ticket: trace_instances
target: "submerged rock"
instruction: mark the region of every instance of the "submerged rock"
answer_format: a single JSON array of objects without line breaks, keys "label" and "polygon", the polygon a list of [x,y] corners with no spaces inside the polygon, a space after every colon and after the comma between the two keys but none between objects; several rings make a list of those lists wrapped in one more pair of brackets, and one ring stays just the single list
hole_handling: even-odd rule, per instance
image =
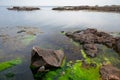
[{"label": "submerged rock", "polygon": [[120,80],[120,70],[118,68],[114,67],[111,65],[104,65],[100,68],[100,72],[102,79],[103,80]]},{"label": "submerged rock", "polygon": [[72,33],[72,32],[65,33],[67,34],[65,35],[71,38],[75,41],[78,42],[83,45],[83,49],[84,47],[86,54],[87,52],[87,55],[91,57],[95,57],[98,51],[97,45],[96,47],[95,44],[101,44],[105,45],[110,48],[112,48],[116,51],[120,53],[120,38],[113,37],[113,36],[105,32],[100,32],[95,29],[91,29],[89,28],[85,30],[79,30]]},{"label": "submerged rock", "polygon": [[42,49],[38,47],[33,47],[32,51],[31,62],[31,67],[34,67],[34,69],[32,69],[33,73],[40,72],[48,71],[48,70],[52,68],[56,68],[61,67],[63,61],[65,56],[63,51],[61,50],[56,50],[46,49]]}]

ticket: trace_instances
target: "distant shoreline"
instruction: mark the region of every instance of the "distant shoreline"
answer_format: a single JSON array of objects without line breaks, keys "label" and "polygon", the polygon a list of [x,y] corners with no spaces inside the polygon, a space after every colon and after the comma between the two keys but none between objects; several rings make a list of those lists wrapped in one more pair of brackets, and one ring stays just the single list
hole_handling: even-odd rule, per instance
[{"label": "distant shoreline", "polygon": [[36,10],[40,10],[40,8],[36,7],[25,7],[13,6],[12,8],[8,8],[6,9],[11,10],[24,11],[31,11]]},{"label": "distant shoreline", "polygon": [[120,5],[112,5],[108,6],[110,5],[103,6],[99,6],[95,5],[97,6],[66,6],[53,8],[52,10],[57,10],[61,11],[66,10],[76,10],[74,11],[80,10],[84,10],[97,11],[110,12],[120,12]]}]

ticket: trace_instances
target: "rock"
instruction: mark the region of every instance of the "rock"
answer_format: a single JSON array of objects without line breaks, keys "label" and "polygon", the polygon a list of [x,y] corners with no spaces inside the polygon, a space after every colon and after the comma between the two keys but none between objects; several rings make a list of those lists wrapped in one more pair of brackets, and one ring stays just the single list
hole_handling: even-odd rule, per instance
[{"label": "rock", "polygon": [[7,8],[8,10],[12,10],[23,11],[31,11],[36,10],[40,10],[40,8],[36,7],[21,7],[15,6],[11,8]]},{"label": "rock", "polygon": [[16,33],[19,33],[26,32],[26,30],[21,30]]},{"label": "rock", "polygon": [[48,70],[52,68],[56,68],[61,67],[63,61],[65,56],[64,57],[64,52],[61,50],[56,50],[46,49],[42,49],[38,47],[33,47],[32,51],[31,62],[31,66],[34,67],[33,73],[34,72],[40,72]]},{"label": "rock", "polygon": [[73,33],[71,32],[67,32],[65,35],[69,37],[72,37]]},{"label": "rock", "polygon": [[97,55],[98,51],[98,50],[95,44],[85,44],[84,43],[83,48],[88,56],[93,57],[95,57]]},{"label": "rock", "polygon": [[61,31],[61,33],[64,33],[66,31]]},{"label": "rock", "polygon": [[86,44],[87,42],[87,44],[92,43],[94,43],[94,40],[95,36],[93,34],[89,33],[87,34],[81,34],[79,35],[79,39],[80,43],[82,43]]},{"label": "rock", "polygon": [[97,44],[101,44],[105,45],[110,48],[112,48],[116,51],[120,53],[120,38],[116,37],[116,38],[109,34],[105,32],[100,32],[95,29],[91,29],[89,28],[85,30],[79,30],[72,33],[72,32],[65,33],[67,34],[65,35],[71,38],[75,41],[81,43],[79,44],[83,44],[83,48],[84,48],[87,55],[93,57],[95,57],[96,53],[97,55],[98,50],[96,46],[94,45]]},{"label": "rock", "polygon": [[113,66],[109,64],[110,65],[104,65],[100,68],[100,72],[102,80],[120,80],[120,70],[118,68],[114,67]]},{"label": "rock", "polygon": [[120,12],[120,6],[118,5],[113,5],[109,6],[70,6],[58,7],[51,9],[54,10],[61,10],[59,11],[66,10],[84,10],[97,11],[110,12]]},{"label": "rock", "polygon": [[115,49],[119,54],[120,52],[120,38],[118,38],[116,42]]},{"label": "rock", "polygon": [[77,33],[81,33],[82,31],[83,30],[79,30],[72,33],[75,33],[73,34]]},{"label": "rock", "polygon": [[89,28],[85,30],[84,31],[85,35],[87,33],[88,34],[89,33],[96,34],[97,30],[98,29],[93,29]]}]

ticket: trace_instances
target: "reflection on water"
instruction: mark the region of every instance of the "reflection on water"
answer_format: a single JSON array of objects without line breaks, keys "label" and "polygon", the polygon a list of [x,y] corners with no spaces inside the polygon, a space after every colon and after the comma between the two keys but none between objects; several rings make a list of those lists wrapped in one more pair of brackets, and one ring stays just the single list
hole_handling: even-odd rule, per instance
[{"label": "reflection on water", "polygon": [[[55,11],[49,10],[52,8],[50,7],[42,7],[42,9],[38,11],[27,12],[23,11],[24,12],[10,11],[5,8],[7,7],[0,7],[0,62],[2,62],[17,58],[18,57],[20,57],[21,58],[23,63],[21,64],[6,70],[2,72],[0,72],[0,80],[34,80],[32,76],[31,70],[29,68],[30,63],[31,51],[32,47],[35,45],[39,46],[43,48],[57,49],[61,49],[64,50],[65,54],[67,57],[67,61],[71,60],[82,59],[82,55],[80,53],[80,47],[75,46],[71,40],[59,32],[63,31],[67,31],[81,29],[89,27],[97,28],[97,29],[110,32],[119,32],[120,30],[120,26],[119,28],[120,22],[119,24],[120,18],[120,14],[116,13],[98,12],[76,11]],[[37,32],[35,35],[33,33],[29,32],[30,33],[29,35],[33,35],[36,37],[30,36],[29,36],[30,40],[29,39],[30,43],[27,45],[23,44],[22,40],[28,40],[28,36],[27,38],[25,38],[28,32],[25,32],[17,33],[18,31],[23,30],[23,27],[28,28],[26,29],[33,28],[32,31]],[[7,78],[6,75],[7,74],[12,72],[14,75],[15,76],[11,78]],[[115,56],[119,57],[118,54],[115,53],[114,57]],[[117,59],[118,61],[117,65],[119,68],[118,64],[119,64],[119,59]],[[36,30],[40,30],[40,32],[38,31]],[[30,31],[32,30],[27,30]],[[21,27],[22,25],[22,29]],[[32,43],[31,41],[32,39]]]},{"label": "reflection on water", "polygon": [[53,11],[49,9],[48,10],[44,10],[47,8],[45,7],[44,6],[41,10],[29,12],[25,12],[11,11],[7,10],[6,7],[0,7],[0,13],[1,11],[0,16],[0,27],[8,26],[10,27],[17,26],[21,25],[19,26],[32,26],[43,27],[48,25],[54,27],[52,26],[56,27],[61,26],[63,28],[69,28],[73,27],[71,28],[78,27],[94,27],[102,30],[111,31],[120,31],[120,28],[118,26],[120,25],[119,20],[120,22],[120,14],[116,13],[99,12],[95,12],[81,11]]}]

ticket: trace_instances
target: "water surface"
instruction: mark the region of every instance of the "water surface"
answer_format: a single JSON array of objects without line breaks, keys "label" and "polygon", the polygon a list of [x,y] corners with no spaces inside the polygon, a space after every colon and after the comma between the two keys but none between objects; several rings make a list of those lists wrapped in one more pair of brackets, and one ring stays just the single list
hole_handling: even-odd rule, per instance
[{"label": "water surface", "polygon": [[[0,7],[0,35],[3,35],[4,33],[4,37],[0,37],[0,62],[2,62],[17,58],[18,57],[20,57],[22,60],[22,64],[16,66],[8,69],[4,71],[0,72],[0,80],[34,80],[32,74],[31,70],[29,68],[30,63],[31,51],[32,47],[35,45],[39,46],[43,48],[56,49],[60,49],[64,50],[65,54],[67,57],[67,61],[72,60],[82,59],[82,55],[80,53],[80,48],[79,48],[73,44],[71,40],[62,34],[61,35],[61,31],[69,31],[73,30],[74,31],[79,29],[92,28],[96,28],[99,30],[109,32],[120,32],[120,14],[116,13],[100,12],[77,11],[54,11],[50,9],[53,7],[41,7],[40,6],[41,10],[35,11],[27,11],[29,12],[23,11],[10,11],[6,9],[8,7]],[[23,38],[25,34],[20,33],[19,35],[17,32],[17,31],[21,30],[22,27],[29,28],[29,27],[36,28],[41,32],[36,35],[36,37],[30,44],[26,45],[21,43],[21,41]],[[117,63],[113,62],[118,67],[120,68],[120,61],[119,63],[120,58],[119,55],[112,50],[109,51],[115,53],[107,56],[114,56],[116,57],[118,61]],[[15,76],[11,78],[7,78],[5,75],[8,73],[13,73],[16,75]]]}]

